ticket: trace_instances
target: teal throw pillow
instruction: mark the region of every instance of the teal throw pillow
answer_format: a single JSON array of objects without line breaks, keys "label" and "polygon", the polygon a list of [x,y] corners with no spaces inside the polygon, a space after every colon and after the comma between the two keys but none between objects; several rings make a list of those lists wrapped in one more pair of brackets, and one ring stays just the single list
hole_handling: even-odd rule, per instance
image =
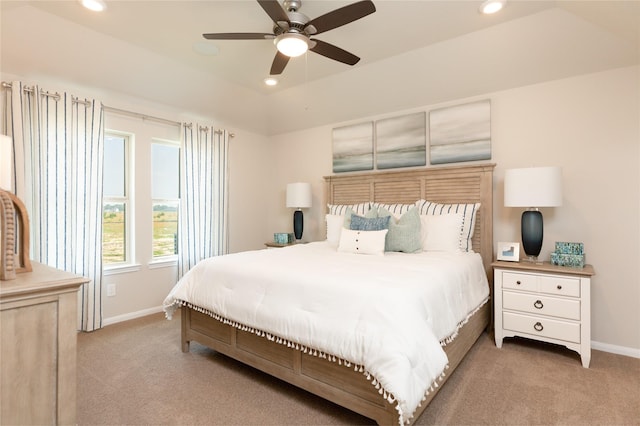
[{"label": "teal throw pillow", "polygon": [[[346,209],[344,216],[344,228],[348,229],[352,229],[351,226],[351,219],[352,215],[356,214],[353,209],[350,207]],[[371,209],[367,211],[367,213],[359,217],[370,218],[377,218],[378,216],[377,209],[375,208],[371,208]]]},{"label": "teal throw pillow", "polygon": [[391,212],[383,208],[379,208],[378,212],[379,216],[389,218],[389,230],[386,237],[385,247],[385,251],[394,252],[399,252],[412,253],[422,251],[421,228],[421,222],[418,207],[413,207],[406,212],[396,221],[392,216]]}]

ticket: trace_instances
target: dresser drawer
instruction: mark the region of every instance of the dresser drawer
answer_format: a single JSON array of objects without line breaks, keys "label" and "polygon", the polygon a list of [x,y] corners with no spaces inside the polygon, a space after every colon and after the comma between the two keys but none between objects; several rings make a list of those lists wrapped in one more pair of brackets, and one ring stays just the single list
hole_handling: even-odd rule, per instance
[{"label": "dresser drawer", "polygon": [[532,294],[507,291],[503,291],[503,309],[510,310],[515,310],[527,313],[537,314],[575,320],[580,320],[580,299],[566,299],[558,298],[537,294]]},{"label": "dresser drawer", "polygon": [[514,289],[539,293],[544,293],[554,295],[560,295],[574,297],[580,297],[580,280],[576,278],[567,278],[551,275],[536,275],[523,273],[507,272],[502,272],[502,288],[507,289]]},{"label": "dresser drawer", "polygon": [[580,323],[569,322],[508,312],[503,312],[503,329],[521,333],[525,333],[534,336],[539,336],[567,341],[567,342],[580,343]]}]

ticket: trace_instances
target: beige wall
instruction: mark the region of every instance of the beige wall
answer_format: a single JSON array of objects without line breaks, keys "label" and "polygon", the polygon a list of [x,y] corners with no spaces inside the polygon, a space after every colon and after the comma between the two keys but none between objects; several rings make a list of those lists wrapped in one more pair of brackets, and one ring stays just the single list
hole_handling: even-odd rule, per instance
[{"label": "beige wall", "polygon": [[[388,112],[385,116],[361,117],[370,120],[457,104],[477,99],[492,99],[492,162],[497,163],[495,178],[495,241],[519,241],[519,209],[502,208],[502,178],[506,168],[536,165],[558,165],[563,167],[565,191],[563,207],[542,210],[545,217],[545,242],[542,255],[547,257],[555,240],[585,242],[588,262],[593,264],[597,273],[592,285],[592,336],[594,347],[640,356],[640,252],[640,148],[639,67],[631,67],[497,92],[444,104],[426,105],[418,109]],[[323,177],[332,173],[331,128],[348,123],[335,124],[271,137],[255,134],[239,128],[227,128],[235,133],[230,150],[230,252],[262,248],[264,242],[273,239],[273,232],[291,232],[292,211],[284,206],[285,187],[288,182],[307,181],[313,184],[313,207],[305,212],[305,240],[324,239]],[[149,269],[145,266],[145,275],[135,278],[124,274],[108,277],[105,282],[119,282],[117,298],[103,298],[105,321],[123,319],[159,309],[159,304],[175,279],[175,268]],[[51,87],[52,82],[41,79],[37,83],[56,90],[76,90],[81,96],[95,96],[111,106],[176,120],[190,118],[188,113],[108,91],[75,86],[65,83]],[[2,80],[18,78],[4,74]]]},{"label": "beige wall", "polygon": [[[542,257],[547,259],[555,241],[578,241],[584,243],[588,263],[593,264],[597,273],[592,282],[592,339],[596,348],[640,356],[640,277],[638,264],[640,260],[640,146],[639,67],[630,67],[487,94],[479,97],[403,111],[390,111],[385,117],[394,116],[416,111],[428,111],[439,107],[458,104],[477,99],[490,99],[492,119],[492,162],[497,163],[494,179],[494,241],[519,241],[519,221],[522,209],[503,208],[503,178],[505,168],[557,165],[563,168],[564,202],[562,207],[544,209],[545,235]],[[305,240],[324,239],[322,176],[332,174],[331,151],[331,128],[349,123],[336,124],[272,137],[273,162],[278,167],[273,180],[273,193],[268,210],[268,227],[264,231],[264,238],[271,239],[271,233],[291,231],[291,210],[284,208],[284,188],[288,182],[305,181],[312,182],[314,206],[305,212]],[[365,121],[381,117],[361,117]]]}]

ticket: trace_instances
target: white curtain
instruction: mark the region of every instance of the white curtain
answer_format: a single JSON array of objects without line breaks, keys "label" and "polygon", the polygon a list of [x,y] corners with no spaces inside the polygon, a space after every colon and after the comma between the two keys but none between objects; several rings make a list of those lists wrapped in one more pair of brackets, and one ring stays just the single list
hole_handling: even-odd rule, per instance
[{"label": "white curtain", "polygon": [[180,278],[201,259],[226,254],[228,250],[228,234],[227,230],[228,216],[228,150],[229,136],[226,131],[215,131],[213,127],[202,126],[196,123],[182,124],[181,199],[180,224],[180,241],[178,274]]},{"label": "white curtain", "polygon": [[15,193],[25,204],[29,213],[31,230],[31,258],[38,262],[87,277],[92,280],[80,288],[79,326],[81,330],[91,331],[102,327],[102,190],[103,168],[103,111],[101,103],[94,100],[80,100],[67,93],[51,94],[44,92],[37,86],[26,88],[20,81],[14,81],[5,111],[9,116],[6,122],[9,134],[13,137],[15,157]]}]

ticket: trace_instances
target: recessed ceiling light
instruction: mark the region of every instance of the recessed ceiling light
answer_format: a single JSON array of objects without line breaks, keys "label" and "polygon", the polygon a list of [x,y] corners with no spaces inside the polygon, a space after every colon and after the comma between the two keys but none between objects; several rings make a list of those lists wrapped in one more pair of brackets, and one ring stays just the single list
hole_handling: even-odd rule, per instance
[{"label": "recessed ceiling light", "polygon": [[483,3],[482,3],[479,9],[481,13],[486,14],[492,14],[497,12],[503,8],[506,2],[506,0],[487,0]]},{"label": "recessed ceiling light", "polygon": [[81,0],[81,4],[86,8],[93,11],[100,12],[105,10],[106,8],[106,3],[102,0]]},{"label": "recessed ceiling light", "polygon": [[264,79],[264,83],[269,86],[274,86],[278,84],[278,80],[277,79],[272,77],[269,77]]}]

